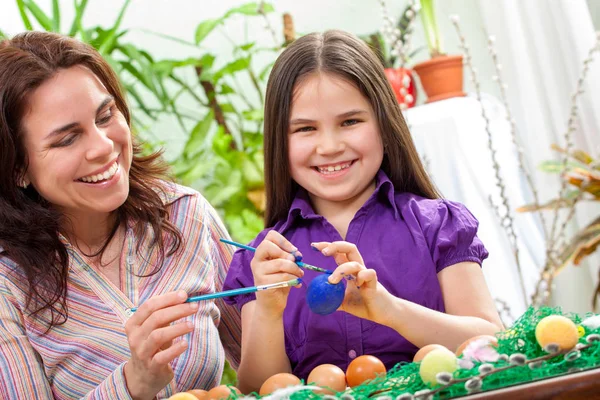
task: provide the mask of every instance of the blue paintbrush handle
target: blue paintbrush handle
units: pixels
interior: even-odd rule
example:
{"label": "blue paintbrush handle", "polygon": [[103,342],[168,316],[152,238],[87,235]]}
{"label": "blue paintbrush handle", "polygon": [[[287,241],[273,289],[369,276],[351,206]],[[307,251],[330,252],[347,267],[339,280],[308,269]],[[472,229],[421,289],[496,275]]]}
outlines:
{"label": "blue paintbrush handle", "polygon": [[[331,274],[333,273],[333,271],[305,263],[301,261],[294,261],[300,267],[306,269],[324,273]],[[229,240],[221,238],[220,241],[240,248],[254,252],[257,250],[253,247]]]}
{"label": "blue paintbrush handle", "polygon": [[[274,289],[287,287],[294,286],[298,285],[302,283],[302,279],[297,278],[289,281],[281,282],[270,284],[249,287],[229,290],[220,292],[201,295],[189,297],[185,302],[187,303],[219,298],[235,296],[237,295],[251,293],[264,290]],[[129,310],[134,313],[139,307],[134,307]]]}

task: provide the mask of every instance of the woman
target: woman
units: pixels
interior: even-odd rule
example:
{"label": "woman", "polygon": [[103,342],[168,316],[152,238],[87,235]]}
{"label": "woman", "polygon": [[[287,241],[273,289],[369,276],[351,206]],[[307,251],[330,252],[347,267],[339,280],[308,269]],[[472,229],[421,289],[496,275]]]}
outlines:
{"label": "woman", "polygon": [[[240,318],[237,310],[220,302],[184,303],[188,295],[220,291],[232,253],[217,240],[227,234],[216,212],[198,192],[164,181],[166,169],[158,153],[143,157],[130,132],[130,113],[115,74],[95,49],[74,39],[52,33],[28,32],[0,43],[0,239],[0,398],[113,399],[148,399],[167,397],[172,393],[195,388],[209,388],[220,383],[225,353],[235,367],[240,353]],[[134,314],[127,310],[141,304]]]}

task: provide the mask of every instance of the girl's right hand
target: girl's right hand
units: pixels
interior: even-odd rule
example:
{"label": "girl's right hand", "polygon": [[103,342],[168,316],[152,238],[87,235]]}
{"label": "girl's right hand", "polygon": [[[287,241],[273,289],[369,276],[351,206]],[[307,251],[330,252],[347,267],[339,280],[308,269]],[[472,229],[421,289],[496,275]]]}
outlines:
{"label": "girl's right hand", "polygon": [[[255,285],[261,285],[275,283],[303,277],[304,271],[295,264],[296,256],[301,257],[300,252],[284,237],[276,231],[272,230],[267,233],[265,238],[256,249],[251,265]],[[272,315],[277,316],[282,316],[287,302],[290,287],[285,288],[260,291],[256,292],[257,305]]]}
{"label": "girl's right hand", "polygon": [[198,302],[184,303],[188,295],[182,291],[177,291],[155,296],[143,303],[125,324],[125,328],[131,353],[131,359],[123,366],[128,389],[133,399],[153,399],[159,391],[168,385],[174,376],[170,363],[187,349],[188,343],[184,340],[179,340],[174,345],[173,340],[186,334],[193,330],[193,323],[189,321],[183,321],[173,324],[176,321],[194,314],[198,309]]}

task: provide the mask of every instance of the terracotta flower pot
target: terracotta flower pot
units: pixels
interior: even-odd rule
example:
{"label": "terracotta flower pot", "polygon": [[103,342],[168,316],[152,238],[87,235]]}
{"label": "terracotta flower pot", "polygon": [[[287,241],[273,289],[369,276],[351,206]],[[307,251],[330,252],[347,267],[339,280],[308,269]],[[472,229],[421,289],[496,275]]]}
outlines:
{"label": "terracotta flower pot", "polygon": [[447,99],[453,97],[461,97],[466,95],[463,91],[463,59],[462,55],[457,55],[453,56],[439,56],[413,66],[413,70],[417,73],[419,77],[424,90],[428,97],[427,103]]}

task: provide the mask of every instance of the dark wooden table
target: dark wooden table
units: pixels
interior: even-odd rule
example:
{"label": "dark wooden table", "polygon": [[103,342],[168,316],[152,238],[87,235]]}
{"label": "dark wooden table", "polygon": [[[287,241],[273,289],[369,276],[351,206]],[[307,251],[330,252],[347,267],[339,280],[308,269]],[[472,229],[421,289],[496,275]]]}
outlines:
{"label": "dark wooden table", "polygon": [[461,399],[470,400],[484,399],[489,400],[509,399],[514,400],[535,400],[542,399],[559,400],[557,399],[579,400],[584,399],[589,400],[600,399],[600,368],[593,369],[569,374],[556,377],[518,385],[500,389],[488,391],[477,394],[461,397]]}

